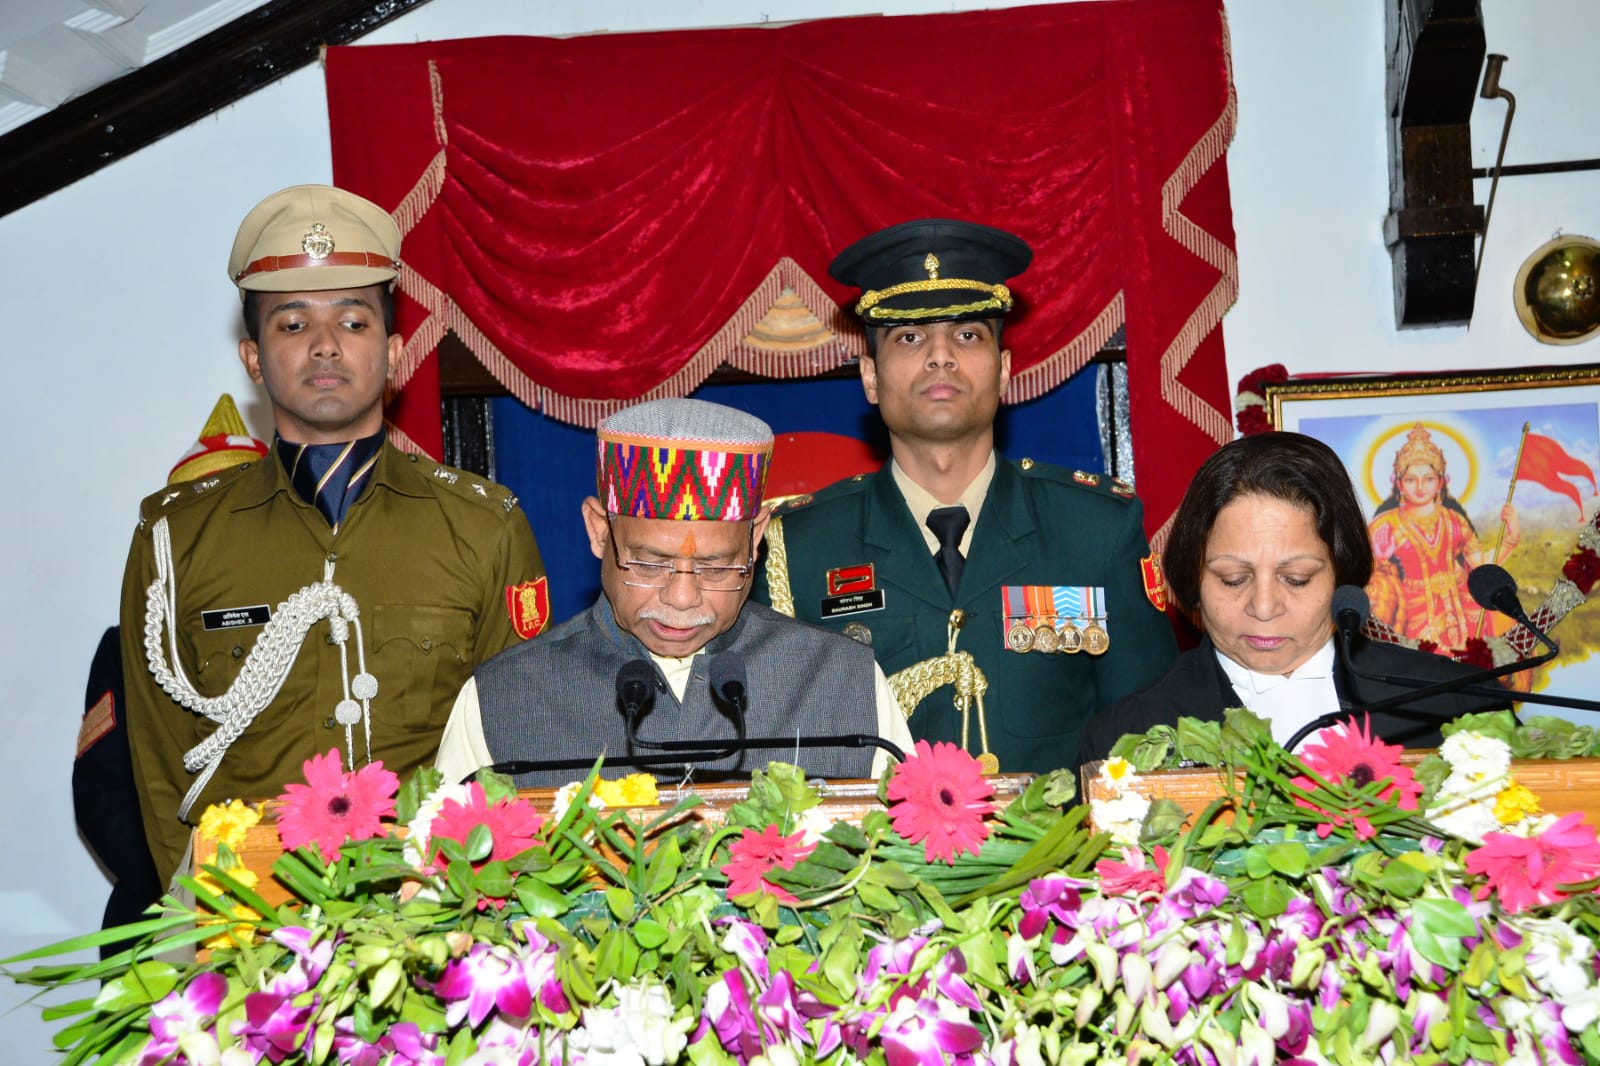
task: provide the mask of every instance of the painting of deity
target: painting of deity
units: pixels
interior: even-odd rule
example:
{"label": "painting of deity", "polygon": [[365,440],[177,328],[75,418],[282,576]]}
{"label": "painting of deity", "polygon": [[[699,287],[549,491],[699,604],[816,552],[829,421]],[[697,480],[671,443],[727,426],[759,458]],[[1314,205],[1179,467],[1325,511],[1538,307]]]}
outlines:
{"label": "painting of deity", "polygon": [[[1481,607],[1470,594],[1469,575],[1477,567],[1495,563],[1513,575],[1522,607],[1548,623],[1563,650],[1553,663],[1520,680],[1520,689],[1587,696],[1600,691],[1600,661],[1590,657],[1600,645],[1600,605],[1588,603],[1588,592],[1600,573],[1600,367],[1494,374],[1291,381],[1268,388],[1268,402],[1274,427],[1312,435],[1330,445],[1345,462],[1368,522],[1375,561],[1367,590],[1373,626],[1395,639],[1469,661],[1484,662],[1519,625],[1505,614]],[[1572,711],[1565,716],[1581,721],[1594,715]]]}

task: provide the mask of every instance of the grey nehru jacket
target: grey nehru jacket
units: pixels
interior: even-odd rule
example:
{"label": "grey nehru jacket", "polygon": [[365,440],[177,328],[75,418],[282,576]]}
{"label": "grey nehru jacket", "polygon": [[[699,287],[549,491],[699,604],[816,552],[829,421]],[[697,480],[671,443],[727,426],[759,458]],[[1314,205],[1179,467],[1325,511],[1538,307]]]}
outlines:
{"label": "grey nehru jacket", "polygon": [[[877,732],[874,660],[870,649],[856,641],[788,619],[759,604],[747,603],[731,628],[708,643],[699,653],[681,705],[658,672],[653,702],[640,720],[637,736],[651,742],[691,740],[708,744],[735,738],[734,720],[713,701],[707,666],[712,656],[731,651],[743,657],[747,675],[746,734],[752,738]],[[590,609],[537,638],[514,647],[479,667],[475,675],[485,739],[495,762],[619,756],[628,752],[626,724],[616,692],[616,677],[624,662],[650,658],[642,643],[619,628],[603,596]],[[789,748],[741,752],[697,767],[703,777],[745,773],[772,760],[799,763],[811,777],[868,778],[875,748]],[[583,770],[554,770],[516,775],[518,787],[559,786],[582,777]],[[657,773],[677,777],[676,771],[658,767]]]}

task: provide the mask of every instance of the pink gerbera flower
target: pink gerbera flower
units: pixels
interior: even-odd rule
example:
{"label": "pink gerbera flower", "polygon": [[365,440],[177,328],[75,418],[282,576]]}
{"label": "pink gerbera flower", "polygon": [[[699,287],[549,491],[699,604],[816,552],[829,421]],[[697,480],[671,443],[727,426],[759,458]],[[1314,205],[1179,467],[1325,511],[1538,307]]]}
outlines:
{"label": "pink gerbera flower", "polygon": [[1096,872],[1101,882],[1101,891],[1107,895],[1140,895],[1147,892],[1161,893],[1165,891],[1168,854],[1163,846],[1157,845],[1153,848],[1154,866],[1147,866],[1144,853],[1138,848],[1125,847],[1121,850],[1126,861],[1102,860],[1096,864]]}
{"label": "pink gerbera flower", "polygon": [[[490,804],[480,783],[474,782],[469,786],[467,803],[452,799],[446,801],[431,824],[430,833],[433,842],[446,837],[464,846],[470,833],[479,825],[487,826],[492,842],[491,851],[485,862],[507,860],[535,846],[543,819],[528,802],[519,798],[503,797]],[[436,852],[438,865],[443,869],[448,860]],[[475,863],[475,869],[480,869],[484,863]]]}
{"label": "pink gerbera flower", "polygon": [[307,784],[289,783],[279,798],[278,829],[282,846],[289,851],[314,842],[326,862],[334,861],[345,841],[358,841],[384,835],[385,829],[382,819],[395,813],[394,799],[399,787],[399,779],[378,760],[348,774],[342,770],[337,749],[305,761],[303,771]]}
{"label": "pink gerbera flower", "polygon": [[[1416,810],[1423,789],[1410,769],[1399,762],[1402,747],[1373,738],[1368,718],[1359,730],[1352,720],[1320,731],[1316,739],[1305,747],[1300,756],[1307,767],[1329,784],[1342,783],[1357,788],[1385,779],[1389,782],[1378,794],[1378,800],[1394,804],[1403,810]],[[1327,815],[1330,820],[1317,827],[1318,837],[1327,837],[1336,826],[1352,825],[1359,839],[1369,839],[1377,833],[1366,816],[1366,807],[1352,807],[1344,810],[1330,811],[1309,800],[1295,797],[1296,805]],[[1300,775],[1293,778],[1293,784],[1308,791],[1316,791],[1319,786],[1310,776]]]}
{"label": "pink gerbera flower", "polygon": [[781,835],[775,825],[768,825],[761,833],[747,828],[729,847],[730,862],[719,868],[729,879],[727,893],[730,898],[757,892],[770,893],[781,903],[792,904],[797,898],[784,889],[765,880],[765,874],[777,867],[788,871],[809,855],[815,845],[804,844],[801,831],[786,837]]}
{"label": "pink gerbera flower", "polygon": [[1467,872],[1485,875],[1487,883],[1477,891],[1480,899],[1492,893],[1498,897],[1506,911],[1516,913],[1531,907],[1568,898],[1557,886],[1583,882],[1600,875],[1600,847],[1594,827],[1582,821],[1583,812],[1573,812],[1564,816],[1539,835],[1527,838],[1494,832],[1486,834],[1482,846],[1466,857]]}
{"label": "pink gerbera flower", "polygon": [[997,809],[988,799],[994,795],[993,784],[984,777],[976,759],[956,745],[944,741],[933,745],[924,740],[917,742],[915,752],[895,768],[887,788],[891,815],[895,830],[911,843],[923,843],[928,862],[937,858],[953,865],[955,854],[963,851],[975,854],[990,832],[983,818]]}

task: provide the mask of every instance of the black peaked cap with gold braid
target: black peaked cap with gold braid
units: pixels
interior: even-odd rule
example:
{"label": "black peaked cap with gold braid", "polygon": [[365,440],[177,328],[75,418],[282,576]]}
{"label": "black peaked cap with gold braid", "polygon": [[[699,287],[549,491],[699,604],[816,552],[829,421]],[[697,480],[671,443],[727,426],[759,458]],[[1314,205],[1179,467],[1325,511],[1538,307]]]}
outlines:
{"label": "black peaked cap with gold braid", "polygon": [[1006,282],[1024,271],[1032,260],[1031,248],[1019,237],[997,228],[959,220],[921,219],[894,225],[861,239],[840,253],[828,268],[832,278],[864,290],[855,310],[866,324],[888,326],[1002,317],[1011,310],[1014,301]]}

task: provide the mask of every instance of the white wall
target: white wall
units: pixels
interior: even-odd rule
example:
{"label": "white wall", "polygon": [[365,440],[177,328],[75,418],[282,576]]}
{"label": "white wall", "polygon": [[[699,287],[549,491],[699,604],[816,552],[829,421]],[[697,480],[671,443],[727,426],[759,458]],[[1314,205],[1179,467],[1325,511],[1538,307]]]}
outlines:
{"label": "white wall", "polygon": [[[259,198],[285,185],[331,179],[323,82],[307,69],[45,200],[0,219],[0,319],[8,339],[8,387],[0,391],[0,446],[12,459],[12,499],[0,544],[12,574],[0,593],[0,731],[0,838],[9,850],[0,875],[0,955],[93,928],[108,890],[73,829],[68,778],[88,661],[102,630],[116,619],[120,574],[137,504],[194,438],[219,393],[232,391],[258,437],[271,434],[266,407],[235,361],[237,304],[223,267],[237,222]],[[1267,362],[1284,361],[1292,371],[1436,369],[1600,360],[1600,347],[1555,348],[1536,344],[1517,323],[1509,301],[1510,282],[1523,257],[1556,230],[1600,232],[1594,174],[1502,180],[1485,265],[1480,307],[1473,327],[1396,333],[1381,224],[1387,204],[1382,4],[1228,0],[1240,119],[1230,164],[1241,273],[1241,300],[1224,324],[1231,379]],[[564,4],[541,0],[435,0],[372,35],[371,44],[505,33],[546,34],[746,24],[871,12],[901,14],[978,6],[929,0],[617,0]],[[1600,38],[1600,12],[1587,0],[1548,0],[1536,21],[1518,13],[1515,0],[1484,0],[1491,50],[1510,54],[1503,81],[1520,103],[1507,162],[1600,156],[1600,119],[1589,106],[1600,78],[1582,45]],[[0,1017],[0,1044],[9,1063],[47,1062],[48,1028],[25,1006]],[[1474,128],[1477,162],[1492,162],[1503,104],[1481,104]],[[0,981],[0,1011],[23,998],[18,989]]]}

